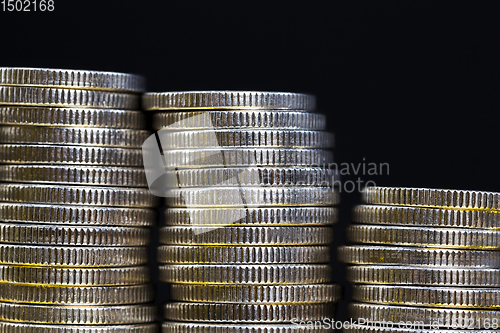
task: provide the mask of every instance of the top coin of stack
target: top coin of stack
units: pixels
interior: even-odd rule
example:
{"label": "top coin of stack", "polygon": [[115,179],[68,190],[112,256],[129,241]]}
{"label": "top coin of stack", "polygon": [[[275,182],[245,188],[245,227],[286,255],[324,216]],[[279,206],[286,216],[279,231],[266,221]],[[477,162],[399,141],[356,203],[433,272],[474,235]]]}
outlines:
{"label": "top coin of stack", "polygon": [[[265,92],[203,91],[197,92],[147,93],[143,100],[143,109],[162,111],[154,114],[154,125],[157,130],[168,173],[174,181],[167,193],[166,226],[161,229],[158,259],[160,263],[160,280],[171,283],[171,297],[176,302],[165,305],[163,332],[203,332],[219,330],[226,332],[294,332],[301,327],[291,324],[292,320],[319,320],[333,317],[332,304],[340,297],[338,286],[330,284],[329,247],[332,237],[331,224],[335,223],[337,212],[332,206],[338,202],[338,195],[333,189],[333,173],[327,168],[332,159],[333,136],[325,131],[325,116],[311,112],[315,107],[315,97],[301,94]],[[327,332],[327,328],[316,328],[309,332]]]}
{"label": "top coin of stack", "polygon": [[90,324],[95,332],[155,333],[155,308],[149,304],[155,296],[149,281],[146,246],[150,240],[149,226],[153,225],[155,198],[149,193],[142,163],[141,144],[151,134],[143,129],[145,124],[143,115],[139,110],[139,93],[144,90],[144,79],[139,76],[119,73],[35,68],[0,68],[0,209],[0,332],[79,332]]}
{"label": "top coin of stack", "polygon": [[[339,255],[342,261],[355,265],[347,268],[347,279],[355,284],[353,291],[353,300],[360,302],[349,305],[353,318],[363,318],[370,322],[410,322],[415,324],[414,329],[423,326],[446,329],[479,329],[498,328],[500,317],[500,307],[500,218],[499,193],[472,191],[408,188],[368,187],[362,192],[365,205],[356,206],[354,213],[354,222],[361,223],[348,228],[348,238],[351,242],[364,244],[341,247]],[[354,331],[365,332],[367,327],[357,327]]]}

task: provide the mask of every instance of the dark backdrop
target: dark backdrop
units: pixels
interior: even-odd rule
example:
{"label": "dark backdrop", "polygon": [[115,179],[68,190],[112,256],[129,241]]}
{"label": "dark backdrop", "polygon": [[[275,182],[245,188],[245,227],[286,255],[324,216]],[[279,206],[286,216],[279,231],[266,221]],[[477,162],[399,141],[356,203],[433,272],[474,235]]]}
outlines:
{"label": "dark backdrop", "polygon": [[[97,1],[55,0],[55,11],[51,13],[0,13],[0,65],[109,70],[138,73],[147,76],[149,91],[232,89],[292,91],[314,93],[318,98],[320,111],[328,115],[328,128],[337,134],[337,162],[359,163],[363,161],[390,164],[390,175],[362,177],[382,185],[439,187],[499,191],[497,139],[498,118],[498,16],[492,2],[428,1],[305,1],[301,2],[215,1]],[[336,246],[342,244],[352,205],[359,203],[359,193],[344,193],[340,222],[336,229]],[[337,282],[343,282],[342,265],[334,263]],[[159,303],[167,298],[165,287],[160,287]],[[343,180],[356,180],[359,175],[350,175]],[[346,313],[342,304],[340,314]]]}

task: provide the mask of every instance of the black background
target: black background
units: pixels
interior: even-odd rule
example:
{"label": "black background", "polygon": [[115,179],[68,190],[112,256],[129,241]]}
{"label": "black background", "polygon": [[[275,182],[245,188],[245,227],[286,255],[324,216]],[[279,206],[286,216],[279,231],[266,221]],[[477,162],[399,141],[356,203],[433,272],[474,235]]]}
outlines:
{"label": "black background", "polygon": [[[426,1],[305,1],[301,2],[215,1],[97,1],[55,0],[55,11],[51,13],[0,13],[0,65],[108,70],[138,73],[147,76],[149,91],[237,89],[304,92],[317,94],[320,112],[328,114],[328,128],[336,133],[336,162],[358,163],[363,162],[390,163],[390,175],[361,178],[375,180],[379,185],[454,188],[499,191],[498,164],[498,97],[499,27],[494,2]],[[336,227],[336,246],[342,244],[352,205],[359,203],[359,193],[343,194],[341,222]],[[343,265],[335,264],[335,281],[343,282]],[[166,299],[166,289],[160,286],[159,303]],[[340,307],[340,317],[345,314],[345,301]],[[358,176],[352,175],[343,180],[356,180]]]}

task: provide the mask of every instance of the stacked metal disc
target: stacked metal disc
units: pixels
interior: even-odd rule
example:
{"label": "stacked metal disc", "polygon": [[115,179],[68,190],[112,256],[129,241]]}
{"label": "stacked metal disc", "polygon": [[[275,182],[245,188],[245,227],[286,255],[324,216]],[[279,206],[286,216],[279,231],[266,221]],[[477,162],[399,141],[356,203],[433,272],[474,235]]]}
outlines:
{"label": "stacked metal disc", "polygon": [[163,332],[218,332],[233,333],[323,332],[330,331],[320,325],[317,329],[298,325],[305,321],[320,321],[334,316],[334,303],[339,297],[339,287],[331,284],[331,271],[328,264],[332,234],[331,225],[336,221],[338,194],[333,189],[333,174],[327,168],[332,159],[333,136],[325,131],[325,117],[313,112],[315,103],[313,96],[290,93],[215,91],[201,92],[147,93],[143,101],[144,109],[162,111],[155,114],[154,120],[170,180],[164,221],[166,225],[161,230],[157,258],[160,263],[160,280],[171,284],[171,302],[164,306]]}
{"label": "stacked metal disc", "polygon": [[149,228],[155,221],[154,207],[156,199],[149,193],[142,164],[141,144],[150,134],[144,130],[143,114],[137,110],[144,83],[141,77],[119,73],[23,68],[0,68],[0,208],[0,332],[61,333],[79,332],[150,333],[155,331],[155,308],[150,303],[154,298],[147,266],[147,245],[150,240]]}
{"label": "stacked metal disc", "polygon": [[340,247],[340,260],[354,265],[347,268],[347,280],[353,283],[353,302],[349,307],[352,319],[369,325],[349,327],[348,332],[419,332],[449,329],[459,330],[492,330],[497,332],[500,324],[500,248],[500,193],[472,191],[412,188],[368,187],[363,192],[364,204],[354,208],[354,225],[349,227],[347,237],[350,242],[360,244]]}

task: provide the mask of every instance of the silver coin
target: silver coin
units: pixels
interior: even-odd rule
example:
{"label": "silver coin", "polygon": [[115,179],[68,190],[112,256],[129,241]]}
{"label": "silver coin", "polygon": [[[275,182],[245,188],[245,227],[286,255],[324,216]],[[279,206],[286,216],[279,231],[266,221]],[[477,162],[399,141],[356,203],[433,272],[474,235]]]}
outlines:
{"label": "silver coin", "polygon": [[319,114],[292,110],[288,111],[244,110],[204,110],[206,111],[170,112],[162,112],[156,113],[153,117],[153,127],[157,130],[191,130],[232,128],[236,129],[255,128],[318,130],[324,130],[326,126],[326,116]]}
{"label": "silver coin", "polygon": [[447,248],[488,250],[496,250],[500,249],[500,231],[494,230],[490,230],[447,228],[428,227],[398,226],[387,225],[383,226],[375,225],[353,225],[347,228],[347,239],[352,242],[358,243],[375,244],[383,244],[409,246]]}
{"label": "silver coin", "polygon": [[113,72],[99,71],[77,70],[39,68],[16,68],[2,67],[0,70],[0,85],[28,86],[89,89],[112,91],[134,92],[139,93],[145,91],[145,78],[141,76],[132,74]]}
{"label": "silver coin", "polygon": [[334,138],[333,134],[323,131],[295,130],[279,130],[275,129],[271,130],[261,129],[214,129],[212,130],[180,131],[159,131],[158,136],[163,150],[178,149],[219,148],[233,147],[266,148],[333,148],[334,144]]}
{"label": "silver coin", "polygon": [[18,125],[35,126],[53,126],[68,127],[72,126],[83,127],[108,128],[123,129],[143,129],[146,125],[143,113],[139,111],[104,109],[80,108],[25,107],[8,106],[4,107],[0,107],[0,123],[3,125],[20,126]]}
{"label": "silver coin", "polygon": [[115,187],[66,186],[60,185],[36,184],[0,184],[0,201],[29,203],[75,205],[111,206],[126,207],[155,207],[157,200],[147,189],[137,188]]}
{"label": "silver coin", "polygon": [[90,90],[67,89],[55,88],[26,87],[14,86],[0,86],[0,105],[29,106],[54,107],[80,107],[101,108],[120,109],[137,110],[139,107],[139,95],[131,94],[113,92]]}
{"label": "silver coin", "polygon": [[246,245],[250,246],[271,245],[319,245],[328,244],[333,241],[333,232],[331,228],[327,227],[293,227],[289,226],[281,227],[272,227],[268,226],[260,227],[239,227],[229,226],[216,228],[201,226],[172,226],[160,228],[159,237],[159,242],[163,244],[178,245],[204,245],[208,246],[217,245],[237,245],[242,246]]}
{"label": "silver coin", "polygon": [[496,269],[480,268],[450,268],[438,266],[434,267],[398,266],[386,266],[361,265],[347,267],[346,279],[352,283],[374,284],[407,285],[449,286],[490,287],[500,287],[500,270]]}
{"label": "silver coin", "polygon": [[331,207],[298,207],[238,208],[224,208],[170,208],[165,210],[164,215],[164,223],[167,225],[179,226],[192,225],[217,226],[231,225],[238,226],[236,225],[248,226],[252,225],[259,226],[276,226],[280,225],[289,226],[313,226],[328,225],[336,223],[338,219],[338,209]]}
{"label": "silver coin", "polygon": [[315,109],[316,104],[315,97],[311,95],[282,92],[244,91],[187,91],[185,92],[176,92],[146,93],[143,97],[143,109],[148,110],[207,109],[262,109],[285,110],[298,110],[311,111]]}
{"label": "silver coin", "polygon": [[50,245],[92,246],[144,246],[149,244],[150,238],[150,230],[146,228],[120,227],[120,228],[113,227],[81,226],[76,227],[72,226],[20,224],[14,224],[0,223],[0,242],[4,243],[19,244]]}
{"label": "silver coin", "polygon": [[152,134],[148,131],[141,130],[121,129],[93,128],[87,127],[54,127],[32,126],[0,126],[0,142],[8,144],[35,144],[74,145],[131,148],[141,148],[143,143]]}
{"label": "silver coin", "polygon": [[147,182],[144,169],[138,168],[100,167],[83,166],[63,165],[59,166],[55,165],[0,165],[0,181],[7,182],[18,182],[41,183],[60,184],[83,185],[114,186],[143,187],[147,187]]}

